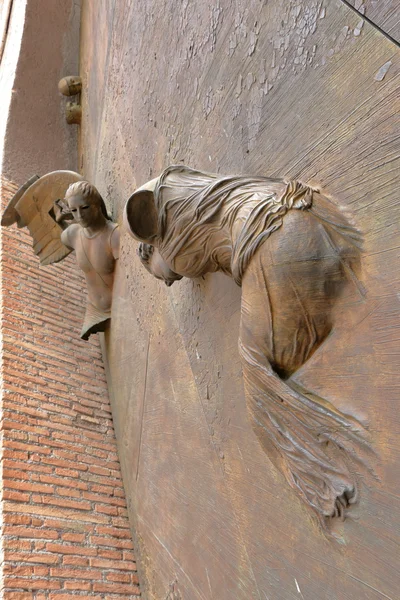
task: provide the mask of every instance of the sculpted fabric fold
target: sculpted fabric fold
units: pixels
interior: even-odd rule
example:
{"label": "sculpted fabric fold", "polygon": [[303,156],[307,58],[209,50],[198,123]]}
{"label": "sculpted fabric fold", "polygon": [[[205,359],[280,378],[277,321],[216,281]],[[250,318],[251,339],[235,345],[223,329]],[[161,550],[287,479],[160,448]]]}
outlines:
{"label": "sculpted fabric fold", "polygon": [[[261,243],[282,225],[282,219],[289,209],[305,209],[311,207],[313,189],[299,182],[261,177],[219,177],[182,166],[173,166],[166,168],[159,178],[154,192],[155,200],[159,216],[160,252],[176,271],[175,259],[179,256],[179,266],[185,268],[185,276],[196,277],[207,271],[223,270],[234,277],[239,286],[245,270],[251,258]],[[220,259],[220,254],[226,244],[226,261]],[[227,229],[231,235],[221,238],[222,229]]]}
{"label": "sculpted fabric fold", "polygon": [[[359,269],[361,236],[338,207],[318,191],[300,182],[260,177],[224,177],[200,172],[184,166],[170,166],[155,181],[154,200],[158,216],[158,230],[154,244],[159,251],[142,260],[150,272],[162,259],[174,273],[193,278],[218,269],[233,277],[242,288],[241,317],[239,340],[248,412],[254,430],[263,448],[289,484],[314,511],[324,529],[331,517],[344,516],[347,507],[357,501],[360,476],[372,472],[370,465],[373,456],[366,429],[355,417],[340,411],[333,404],[306,390],[292,377],[326,339],[334,325],[334,307],[344,286],[351,281],[356,294],[363,290],[357,275]],[[152,271],[162,280],[163,274]]]}

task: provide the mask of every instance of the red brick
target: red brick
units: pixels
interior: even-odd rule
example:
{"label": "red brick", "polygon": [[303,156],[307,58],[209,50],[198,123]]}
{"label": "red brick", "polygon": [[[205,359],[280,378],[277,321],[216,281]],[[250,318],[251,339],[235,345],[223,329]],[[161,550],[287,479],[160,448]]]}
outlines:
{"label": "red brick", "polygon": [[[25,230],[4,229],[0,243],[3,274],[3,312],[1,325],[3,338],[3,418],[0,424],[3,466],[2,477],[4,529],[3,542],[4,554],[5,600],[102,600],[137,596],[139,592],[120,471],[103,366],[97,336],[88,343],[78,340],[85,302],[85,288],[72,256],[54,268],[40,269],[38,260],[32,252],[30,236]],[[4,204],[16,190],[16,186],[1,179]]]}
{"label": "red brick", "polygon": [[21,493],[16,491],[4,490],[3,489],[2,495],[2,499],[7,500],[9,500],[19,502],[29,502],[30,498],[29,494]]}
{"label": "red brick", "polygon": [[40,541],[34,541],[34,547],[35,551],[38,551],[45,550],[46,544],[46,542],[42,540],[38,540]]}
{"label": "red brick", "polygon": [[105,476],[109,476],[111,474],[109,469],[103,467],[95,466],[90,466],[89,468],[89,472],[92,473]]}
{"label": "red brick", "polygon": [[63,557],[62,564],[65,565],[72,565],[81,567],[85,567],[89,565],[89,559],[81,556],[75,556],[67,555]]}
{"label": "red brick", "polygon": [[43,579],[42,580],[29,578],[25,579],[21,578],[16,578],[4,577],[4,588],[19,588],[23,590],[29,589],[40,590],[52,590],[61,589],[61,583],[57,581],[53,580]]}
{"label": "red brick", "polygon": [[[53,431],[52,438],[67,441],[73,442],[76,441],[77,436],[76,435],[62,434],[64,433],[54,432]],[[42,441],[40,438],[39,441]]]}
{"label": "red brick", "polygon": [[34,484],[29,482],[19,481],[12,481],[8,479],[4,479],[3,484],[5,488],[10,488],[17,489],[23,491],[28,491],[46,493],[54,493],[54,486],[49,486],[38,484]]}
{"label": "red brick", "polygon": [[7,556],[6,560],[8,561],[23,562],[45,564],[56,564],[61,561],[58,556],[50,554],[42,554],[37,552],[31,553],[25,553],[7,552]]}
{"label": "red brick", "polygon": [[111,496],[114,492],[114,487],[110,486],[101,485],[93,484],[91,487],[91,491],[93,492]]}
{"label": "red brick", "polygon": [[55,490],[58,495],[66,497],[80,498],[82,493],[78,490],[74,489],[73,485],[70,488],[58,487]]}
{"label": "red brick", "polygon": [[117,507],[116,507],[105,505],[96,504],[95,507],[96,512],[114,516],[114,515],[118,515],[118,511]]}
{"label": "red brick", "polygon": [[62,537],[63,540],[71,542],[76,542],[81,543],[83,542],[85,538],[85,534],[67,533],[63,533],[61,537]]}
{"label": "red brick", "polygon": [[[91,590],[91,582],[81,581],[65,581],[64,586],[65,590],[87,591]],[[81,598],[81,596],[78,597]]]}
{"label": "red brick", "polygon": [[59,467],[68,469],[73,466],[74,470],[83,471],[87,471],[89,466],[75,462],[48,457],[42,457],[41,464],[54,465],[52,466]]}
{"label": "red brick", "polygon": [[9,458],[17,460],[27,461],[29,457],[27,452],[17,451],[16,451],[12,449],[4,449],[2,453],[2,458]]}
{"label": "red brick", "polygon": [[125,560],[115,561],[117,560],[107,560],[103,558],[91,558],[90,561],[90,565],[94,567],[105,569],[116,569],[124,571],[136,571],[136,563]]}
{"label": "red brick", "polygon": [[78,545],[75,546],[66,544],[64,545],[61,544],[47,543],[46,548],[47,551],[56,553],[73,555],[96,556],[97,552],[97,548],[90,548]]}
{"label": "red brick", "polygon": [[[116,560],[122,560],[123,556],[123,555],[122,551],[118,550],[111,550],[102,548],[98,548],[98,556],[101,557]],[[130,560],[132,559],[126,558],[126,560]],[[125,555],[125,550],[124,553]],[[134,556],[133,559],[134,561]]]}
{"label": "red brick", "polygon": [[122,540],[111,538],[106,537],[90,536],[90,542],[95,545],[105,546],[109,546],[117,548],[132,549],[133,547],[131,540]]}
{"label": "red brick", "polygon": [[106,576],[107,581],[113,581],[121,583],[131,583],[131,576],[129,573],[123,574],[125,573],[108,573]]}
{"label": "red brick", "polygon": [[30,463],[25,463],[17,461],[10,460],[6,459],[8,460],[4,460],[3,466],[6,468],[17,469],[21,471],[32,471],[38,473],[52,473],[52,468],[41,465]]}
{"label": "red brick", "polygon": [[10,575],[17,576],[29,576],[34,574],[34,570],[32,566],[18,566],[14,564],[4,564],[3,567],[3,572]]}
{"label": "red brick", "polygon": [[112,583],[94,582],[93,585],[93,592],[101,592],[117,594],[129,594],[139,596],[140,592],[139,588],[135,585],[129,585]]}
{"label": "red brick", "polygon": [[70,469],[60,468],[55,468],[55,473],[62,476],[66,478],[79,478],[82,476],[81,475],[78,471]]}
{"label": "red brick", "polygon": [[81,570],[80,569],[60,568],[55,568],[50,570],[51,577],[56,578],[80,579],[97,580],[102,580],[102,572],[98,570],[90,569],[85,568]]}
{"label": "red brick", "polygon": [[[76,521],[67,517],[63,519],[54,519],[50,518],[45,520],[45,526],[47,527],[66,530],[70,530],[88,533],[92,533],[94,530],[94,526],[90,524]],[[63,535],[70,535],[68,533]],[[70,541],[75,541],[71,539]]]}
{"label": "red brick", "polygon": [[47,496],[33,495],[32,498],[33,502],[63,507],[67,508],[71,508],[79,510],[89,511],[91,508],[90,502],[69,500],[67,499],[58,498],[55,496]]}
{"label": "red brick", "polygon": [[9,539],[5,536],[3,536],[3,545],[5,549],[4,556],[6,561],[7,559],[8,552],[12,550],[27,551],[31,550],[32,546],[32,542],[30,541],[18,539]]}
{"label": "red brick", "polygon": [[125,560],[134,561],[135,559],[134,553],[132,551],[124,550],[123,551],[123,559]]}
{"label": "red brick", "polygon": [[76,452],[71,452],[58,448],[57,448],[53,450],[53,456],[59,458],[74,462],[76,461],[78,457]]}
{"label": "red brick", "polygon": [[7,440],[4,440],[3,447],[11,448],[28,451],[29,452],[34,452],[38,453],[47,454],[47,455],[51,453],[51,449],[50,448],[38,445],[29,444]]}
{"label": "red brick", "polygon": [[[40,475],[40,481],[47,483],[56,485],[69,486],[72,488],[87,489],[87,484],[79,481],[70,481],[64,477],[58,477],[50,475]],[[76,474],[77,478],[79,475],[77,472]]]}
{"label": "red brick", "polygon": [[19,515],[8,513],[6,513],[3,519],[4,523],[9,524],[13,524],[18,525],[16,524],[25,525],[30,525],[32,521],[31,517],[29,516],[23,515]]}
{"label": "red brick", "polygon": [[43,566],[34,566],[33,568],[34,574],[35,576],[44,577],[48,577],[50,572],[49,567]]}
{"label": "red brick", "polygon": [[77,600],[78,597],[79,599],[80,600],[103,600],[104,597],[96,594],[96,595],[91,594],[89,595],[81,595],[77,596],[74,594],[70,594],[64,593],[62,594],[50,594],[48,598],[50,599],[48,600]]}
{"label": "red brick", "polygon": [[129,529],[120,529],[102,526],[98,526],[97,529],[97,533],[101,535],[104,535],[122,539],[131,539],[131,535]]}
{"label": "red brick", "polygon": [[126,506],[125,500],[123,499],[100,495],[89,492],[83,492],[82,494],[83,498],[96,502],[98,502],[113,506],[118,506],[122,507]]}
{"label": "red brick", "polygon": [[119,517],[112,517],[111,520],[112,524],[114,527],[123,528],[129,528],[129,522],[127,518]]}
{"label": "red brick", "polygon": [[26,527],[8,526],[3,527],[3,535],[17,536],[38,539],[58,539],[59,535],[58,531],[47,529],[35,529]]}
{"label": "red brick", "polygon": [[[4,397],[4,419],[2,429],[7,430],[9,429],[22,431],[49,436],[49,432],[47,428],[42,427],[37,424],[36,420],[28,418],[26,415],[21,415],[10,410],[7,410],[8,404],[7,399],[8,398]],[[21,391],[7,384],[8,389],[13,388],[13,391]]]}

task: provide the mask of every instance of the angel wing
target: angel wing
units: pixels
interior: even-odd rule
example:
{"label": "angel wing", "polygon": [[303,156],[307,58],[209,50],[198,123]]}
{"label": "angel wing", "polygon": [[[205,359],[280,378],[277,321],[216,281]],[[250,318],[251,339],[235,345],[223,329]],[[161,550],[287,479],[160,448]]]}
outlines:
{"label": "angel wing", "polygon": [[54,171],[41,177],[35,176],[31,178],[21,187],[10,201],[2,216],[1,226],[9,226],[16,222],[19,228],[27,227],[33,239],[33,247],[35,254],[39,257],[41,265],[46,265],[61,261],[72,251],[61,242],[62,226],[56,220],[56,214],[54,203],[63,199],[69,185],[83,179],[80,174],[70,171]]}

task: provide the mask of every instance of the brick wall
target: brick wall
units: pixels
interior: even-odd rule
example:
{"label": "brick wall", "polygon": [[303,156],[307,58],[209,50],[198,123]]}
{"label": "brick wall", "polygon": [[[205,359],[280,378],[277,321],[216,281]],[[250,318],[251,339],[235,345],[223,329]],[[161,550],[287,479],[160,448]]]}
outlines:
{"label": "brick wall", "polygon": [[[104,372],[97,335],[85,343],[79,338],[85,302],[84,283],[71,256],[58,265],[39,268],[28,232],[14,227],[2,230],[0,258],[2,298],[1,313],[2,372],[1,417],[1,479],[2,495],[0,504],[2,535],[1,597],[8,600],[95,600],[136,598],[140,593],[113,428]],[[0,187],[3,208],[16,190],[16,186],[2,179]]]}

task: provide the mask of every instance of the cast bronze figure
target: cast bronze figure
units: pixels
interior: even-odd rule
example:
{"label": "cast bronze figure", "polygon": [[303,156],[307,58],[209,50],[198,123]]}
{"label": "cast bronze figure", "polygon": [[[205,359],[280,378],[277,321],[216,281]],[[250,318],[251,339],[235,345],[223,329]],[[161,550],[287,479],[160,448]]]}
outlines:
{"label": "cast bronze figure", "polygon": [[358,499],[358,470],[367,468],[370,451],[364,426],[359,421],[335,408],[332,404],[301,388],[291,377],[322,344],[334,326],[334,306],[344,286],[351,281],[358,285],[357,273],[360,265],[360,235],[335,204],[316,190],[299,182],[261,177],[223,177],[198,171],[181,165],[168,167],[160,176],[141,187],[126,202],[124,218],[125,224],[132,236],[141,241],[138,254],[148,271],[169,285],[182,277],[198,277],[208,272],[222,271],[233,277],[242,290],[239,348],[242,361],[247,405],[254,430],[264,449],[290,485],[314,511],[325,530],[331,517],[344,517],[348,507]]}
{"label": "cast bronze figure", "polygon": [[[111,317],[111,309],[115,262],[119,256],[119,236],[118,225],[112,222],[108,215],[104,201],[96,188],[84,180],[70,185],[66,192],[65,199],[72,217],[76,222],[68,226],[61,234],[61,241],[66,247],[75,250],[77,263],[85,276],[88,294],[88,299],[81,336],[85,340],[93,333],[104,330],[106,325]],[[60,220],[65,213],[65,208],[57,219]]]}
{"label": "cast bronze figure", "polygon": [[27,226],[33,239],[34,252],[39,256],[41,266],[59,262],[75,249],[77,264],[84,273],[88,294],[88,299],[81,336],[86,341],[91,334],[104,330],[111,317],[112,294],[115,265],[119,255],[119,232],[117,224],[113,223],[108,215],[104,201],[95,187],[83,180],[79,174],[68,171],[56,171],[42,177],[34,176],[21,188],[10,202],[3,215],[1,224],[5,227],[17,222],[18,227]]}

